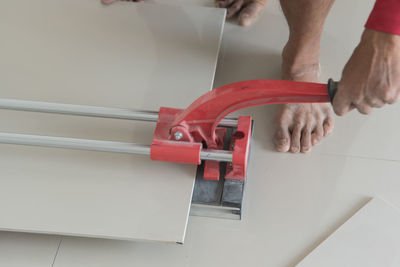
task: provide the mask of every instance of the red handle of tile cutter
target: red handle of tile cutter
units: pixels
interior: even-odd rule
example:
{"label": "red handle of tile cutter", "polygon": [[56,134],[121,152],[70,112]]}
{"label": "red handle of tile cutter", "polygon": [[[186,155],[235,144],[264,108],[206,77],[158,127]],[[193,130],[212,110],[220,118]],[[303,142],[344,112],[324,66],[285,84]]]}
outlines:
{"label": "red handle of tile cutter", "polygon": [[[207,143],[208,147],[213,148],[218,145],[218,140],[215,130],[220,121],[229,114],[237,110],[253,106],[269,104],[290,103],[327,102],[332,101],[337,89],[337,83],[331,80],[326,84],[288,81],[274,80],[252,80],[229,84],[215,89],[205,94],[199,98],[177,116],[171,128],[171,135],[174,135],[178,131],[183,134],[181,141],[193,141],[193,138],[198,140],[201,139]],[[193,137],[193,132],[197,132],[198,137]]]}
{"label": "red handle of tile cutter", "polygon": [[[151,159],[156,160],[178,162],[182,163],[201,164],[198,154],[204,143],[210,149],[222,149],[225,136],[225,132],[223,128],[217,126],[224,117],[233,112],[248,107],[268,104],[291,103],[319,103],[332,101],[337,90],[337,83],[331,80],[326,84],[275,80],[251,80],[229,84],[215,89],[205,94],[192,103],[189,107],[184,110],[161,108],[159,114],[159,120],[157,124],[151,150]],[[251,135],[251,117],[239,117],[237,129],[232,139],[233,154],[232,169],[226,176],[231,179],[244,180]],[[206,161],[205,170],[205,177],[209,179],[218,179],[219,173],[219,164]]]}
{"label": "red handle of tile cutter", "polygon": [[330,102],[333,103],[333,100],[337,92],[338,88],[338,82],[334,81],[333,79],[329,79],[328,82],[327,86],[328,90],[328,94],[330,99]]}

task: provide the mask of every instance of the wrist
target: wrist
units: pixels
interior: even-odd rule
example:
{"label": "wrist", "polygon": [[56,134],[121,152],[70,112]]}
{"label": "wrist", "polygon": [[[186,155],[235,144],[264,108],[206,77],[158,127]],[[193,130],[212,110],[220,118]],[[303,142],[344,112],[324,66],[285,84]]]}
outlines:
{"label": "wrist", "polygon": [[382,49],[394,49],[400,51],[400,37],[399,35],[383,32],[370,29],[365,29],[362,35],[362,36],[360,44],[371,44],[375,47]]}

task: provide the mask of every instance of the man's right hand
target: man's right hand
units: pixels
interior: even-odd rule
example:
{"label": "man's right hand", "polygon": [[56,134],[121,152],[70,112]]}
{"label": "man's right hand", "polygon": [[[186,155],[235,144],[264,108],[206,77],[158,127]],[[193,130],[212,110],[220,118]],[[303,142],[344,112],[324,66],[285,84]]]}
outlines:
{"label": "man's right hand", "polygon": [[361,41],[348,62],[345,67],[339,84],[338,91],[333,101],[333,106],[335,113],[341,116],[356,108],[360,113],[369,114],[373,108],[378,108],[388,104],[392,104],[399,100],[400,94],[400,36],[372,30],[366,29],[363,34]]}

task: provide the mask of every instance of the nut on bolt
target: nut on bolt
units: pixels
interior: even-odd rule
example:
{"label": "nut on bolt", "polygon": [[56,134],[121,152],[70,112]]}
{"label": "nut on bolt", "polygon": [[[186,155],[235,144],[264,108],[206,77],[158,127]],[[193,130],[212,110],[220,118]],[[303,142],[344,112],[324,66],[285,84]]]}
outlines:
{"label": "nut on bolt", "polygon": [[180,140],[183,138],[183,133],[180,131],[176,131],[174,134],[174,136],[175,140],[179,141]]}

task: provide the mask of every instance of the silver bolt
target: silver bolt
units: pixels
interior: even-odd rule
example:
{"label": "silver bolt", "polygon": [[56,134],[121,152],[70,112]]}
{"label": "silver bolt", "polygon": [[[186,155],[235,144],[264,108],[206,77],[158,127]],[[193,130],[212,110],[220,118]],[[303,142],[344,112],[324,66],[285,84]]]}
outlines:
{"label": "silver bolt", "polygon": [[183,138],[183,133],[179,131],[178,131],[174,133],[175,140],[179,140]]}

